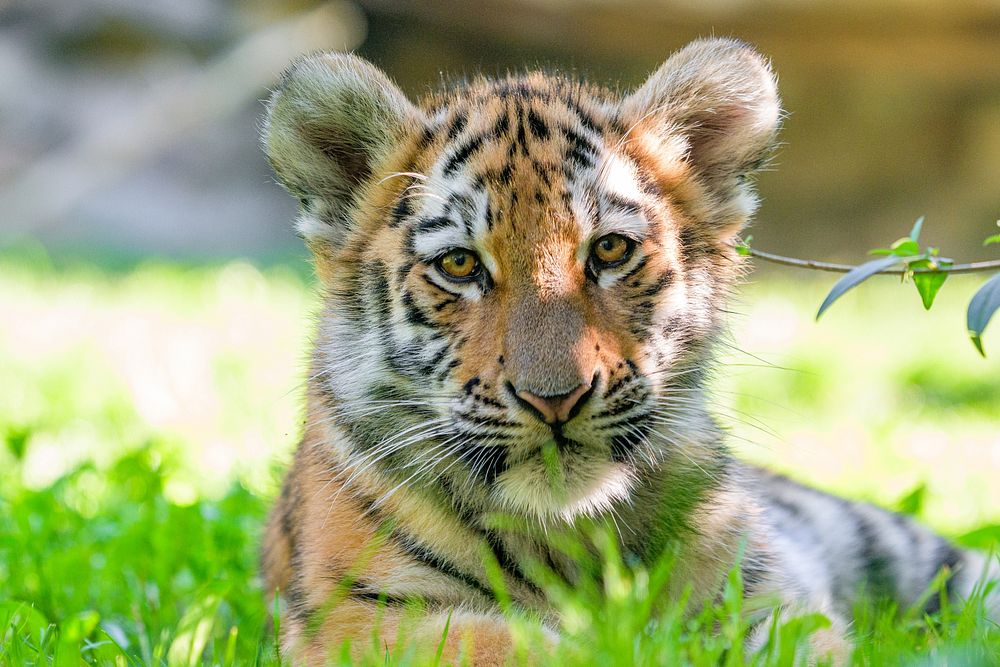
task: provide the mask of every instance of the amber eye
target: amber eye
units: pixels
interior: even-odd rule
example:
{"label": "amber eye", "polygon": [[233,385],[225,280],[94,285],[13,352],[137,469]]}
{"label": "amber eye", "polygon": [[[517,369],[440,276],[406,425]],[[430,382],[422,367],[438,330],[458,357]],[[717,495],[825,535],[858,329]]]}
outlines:
{"label": "amber eye", "polygon": [[436,263],[439,269],[448,277],[455,280],[460,281],[470,280],[477,275],[479,268],[479,260],[475,253],[469,250],[463,249],[454,249],[439,258]]}
{"label": "amber eye", "polygon": [[591,254],[595,268],[611,268],[624,263],[630,256],[634,246],[633,241],[619,234],[608,234],[596,240],[591,250]]}

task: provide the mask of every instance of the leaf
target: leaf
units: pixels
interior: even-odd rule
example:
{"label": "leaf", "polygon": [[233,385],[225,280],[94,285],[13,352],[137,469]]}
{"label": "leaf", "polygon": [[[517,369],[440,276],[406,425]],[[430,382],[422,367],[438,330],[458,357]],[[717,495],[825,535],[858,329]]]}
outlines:
{"label": "leaf", "polygon": [[1000,234],[996,234],[986,238],[983,243],[983,246],[988,246],[988,245],[1000,243]]}
{"label": "leaf", "polygon": [[1000,524],[994,524],[981,527],[956,538],[957,542],[964,547],[988,551],[1000,546]]}
{"label": "leaf", "polygon": [[919,243],[907,237],[899,239],[890,246],[890,249],[894,255],[902,257],[907,257],[920,254],[920,248]]}
{"label": "leaf", "polygon": [[922,511],[927,491],[927,487],[925,483],[920,483],[897,502],[897,509],[900,513],[912,516],[919,515]]}
{"label": "leaf", "polygon": [[930,310],[933,304],[936,295],[948,277],[948,273],[941,271],[924,271],[913,274],[913,282],[922,300],[922,302],[926,310]]}
{"label": "leaf", "polygon": [[453,609],[449,609],[441,639],[440,639],[433,663],[434,666],[440,665],[449,632]]}
{"label": "leaf", "polygon": [[996,274],[982,286],[969,303],[967,314],[967,326],[970,337],[980,354],[985,357],[985,352],[982,344],[981,337],[993,314],[1000,306],[1000,274]]}
{"label": "leaf", "polygon": [[834,285],[817,312],[816,320],[842,295],[865,280],[880,272],[893,267],[902,263],[901,257],[889,256],[867,262],[856,267],[846,274]]}
{"label": "leaf", "polygon": [[741,241],[737,241],[735,248],[738,255],[745,256],[751,256],[751,249],[750,244],[753,239],[753,235],[749,235],[745,239]]}
{"label": "leaf", "polygon": [[915,243],[919,241],[919,237],[921,232],[925,217],[923,215],[916,220],[912,229],[911,230],[909,237]]}
{"label": "leaf", "polygon": [[11,452],[18,461],[23,460],[31,434],[30,430],[22,428],[13,428],[8,431],[5,439],[8,447]]}
{"label": "leaf", "polygon": [[893,255],[901,257],[908,257],[920,254],[920,248],[919,243],[908,237],[903,237],[898,239],[888,248],[879,248],[870,250],[868,254],[875,256],[882,256]]}

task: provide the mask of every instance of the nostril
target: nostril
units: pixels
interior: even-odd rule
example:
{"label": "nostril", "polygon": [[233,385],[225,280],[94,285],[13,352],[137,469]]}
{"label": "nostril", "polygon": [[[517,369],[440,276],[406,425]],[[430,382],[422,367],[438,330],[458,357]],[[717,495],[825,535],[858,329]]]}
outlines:
{"label": "nostril", "polygon": [[524,390],[513,392],[522,405],[527,407],[538,416],[547,424],[554,424],[567,422],[578,413],[592,392],[592,384],[581,384],[569,392],[555,395],[543,396]]}

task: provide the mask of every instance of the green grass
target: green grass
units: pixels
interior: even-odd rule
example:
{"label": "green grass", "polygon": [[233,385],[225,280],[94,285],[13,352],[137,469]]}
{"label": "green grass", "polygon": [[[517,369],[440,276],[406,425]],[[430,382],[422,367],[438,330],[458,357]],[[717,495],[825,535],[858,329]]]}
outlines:
{"label": "green grass", "polygon": [[[314,300],[303,272],[233,263],[204,268],[151,264],[110,272],[87,266],[54,268],[37,257],[0,256],[0,655],[3,664],[276,664],[277,660],[256,568],[260,528],[301,424],[300,393]],[[732,422],[733,442],[740,454],[828,489],[917,513],[939,531],[986,548],[1000,532],[1000,335],[989,331],[984,339],[990,359],[981,360],[965,337],[962,310],[978,280],[956,277],[945,287],[933,312],[924,313],[912,288],[880,280],[845,297],[816,325],[811,317],[831,281],[782,272],[742,289],[727,368],[718,378],[719,413]],[[820,618],[798,619],[774,630],[775,641],[759,655],[743,655],[739,640],[746,628],[743,600],[731,592],[718,606],[689,619],[679,608],[655,610],[651,603],[670,570],[633,571],[608,552],[601,581],[571,591],[549,586],[565,617],[566,638],[559,664],[796,664]],[[862,614],[855,627],[857,664],[993,665],[1000,654],[1000,633],[971,605],[928,620],[913,611],[884,609]],[[527,638],[532,624],[514,620]],[[373,646],[371,663],[386,658]],[[416,659],[403,651],[392,662]]]}

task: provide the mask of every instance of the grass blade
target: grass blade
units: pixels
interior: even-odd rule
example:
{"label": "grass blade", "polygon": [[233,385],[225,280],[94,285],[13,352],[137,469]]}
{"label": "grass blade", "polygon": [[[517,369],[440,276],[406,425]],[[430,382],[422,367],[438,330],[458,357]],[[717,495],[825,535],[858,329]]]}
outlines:
{"label": "grass blade", "polygon": [[189,607],[181,619],[178,632],[170,646],[167,655],[169,667],[192,667],[200,663],[202,655],[209,641],[217,612],[222,600],[220,596],[210,594],[199,602]]}

